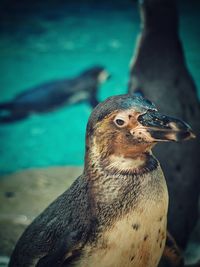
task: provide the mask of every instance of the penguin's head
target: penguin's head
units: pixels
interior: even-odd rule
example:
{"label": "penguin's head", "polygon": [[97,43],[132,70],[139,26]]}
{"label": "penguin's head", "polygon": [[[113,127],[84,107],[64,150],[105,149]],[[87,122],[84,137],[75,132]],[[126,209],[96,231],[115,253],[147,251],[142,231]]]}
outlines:
{"label": "penguin's head", "polygon": [[126,157],[133,157],[138,154],[148,152],[157,142],[176,141],[187,140],[195,137],[189,125],[179,119],[173,118],[159,113],[154,104],[148,100],[140,96],[127,95],[114,96],[99,104],[93,111],[88,122],[87,133],[87,141],[89,142],[92,140],[95,145],[101,153],[106,152],[107,154],[115,154],[122,155]]}
{"label": "penguin's head", "polygon": [[111,75],[107,72],[105,68],[102,66],[97,65],[97,66],[92,67],[89,69],[83,72],[81,75],[82,76],[94,79],[95,80],[99,83],[97,84],[101,84],[103,83],[109,79],[110,79]]}

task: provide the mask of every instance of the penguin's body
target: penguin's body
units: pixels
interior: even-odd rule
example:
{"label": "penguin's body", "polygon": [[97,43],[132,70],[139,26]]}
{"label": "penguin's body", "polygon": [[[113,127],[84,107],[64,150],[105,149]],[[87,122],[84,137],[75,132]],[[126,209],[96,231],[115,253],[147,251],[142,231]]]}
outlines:
{"label": "penguin's body", "polygon": [[127,95],[122,95],[109,98],[95,108],[89,120],[87,128],[85,166],[83,174],[73,183],[71,187],[50,205],[42,214],[37,217],[24,233],[18,242],[12,255],[9,267],[27,267],[31,266],[44,267],[74,266],[81,267],[130,267],[157,267],[164,249],[166,237],[166,226],[168,202],[168,196],[166,183],[162,171],[158,162],[151,153],[151,148],[157,141],[182,140],[192,138],[191,128],[179,120],[164,116],[158,113],[154,105],[150,102],[140,97],[134,97]]}
{"label": "penguin's body", "polygon": [[51,111],[63,106],[78,103],[84,101],[89,101],[89,102],[93,108],[98,104],[97,95],[98,86],[108,78],[109,76],[103,67],[97,66],[89,69],[82,73],[78,77],[71,79],[64,79],[53,81],[40,85],[21,93],[15,97],[12,101],[5,103],[0,103],[0,122],[4,123],[11,122],[23,119],[30,115],[32,113],[42,113]]}
{"label": "penguin's body", "polygon": [[[118,208],[117,207],[111,211],[107,211],[106,217],[109,215],[110,221],[110,225],[105,227],[97,236],[98,241],[91,244],[86,245],[83,251],[83,257],[77,266],[93,266],[116,267],[124,266],[129,267],[135,266],[140,267],[146,266],[150,267],[154,267],[158,265],[161,256],[165,245],[166,233],[166,218],[168,203],[168,196],[167,189],[164,178],[160,180],[162,173],[158,178],[158,186],[156,190],[160,191],[156,193],[154,184],[155,180],[154,174],[161,170],[156,169],[156,171],[151,173],[151,175],[144,175],[144,179],[138,187],[139,191],[134,194],[138,194],[141,189],[141,195],[146,193],[146,198],[138,195],[138,197],[134,196],[133,190],[133,182],[131,178],[124,189],[128,195],[127,206],[127,212],[124,208],[124,215],[120,215],[121,211],[117,212]],[[125,202],[126,195],[124,194],[117,204],[118,204],[120,208],[120,203]],[[101,228],[104,226],[104,221],[108,219],[108,218],[103,218]],[[154,197],[150,196],[149,192],[151,192],[154,191]],[[111,209],[110,208],[108,203],[107,210]]]}
{"label": "penguin's body", "polygon": [[[50,267],[63,266],[69,266],[73,262],[72,266],[89,267],[95,266],[108,267],[135,266],[140,267],[144,266],[152,267],[157,266],[165,245],[166,231],[166,218],[168,202],[168,196],[164,178],[162,178],[156,191],[160,189],[160,192],[154,192],[153,198],[150,194],[151,189],[155,190],[154,185],[150,189],[148,183],[154,178],[155,170],[151,175],[145,175],[141,185],[140,184],[142,193],[146,193],[146,199],[141,196],[137,198],[132,191],[129,196],[126,202],[127,210],[122,211],[127,215],[122,214],[119,208],[126,197],[125,192],[116,204],[114,192],[120,185],[116,184],[112,192],[111,198],[99,208],[98,213],[90,214],[91,204],[88,198],[87,178],[81,176],[72,186],[69,191],[65,193],[45,211],[48,216],[39,216],[34,222],[35,227],[28,231],[24,236],[25,243],[17,251],[22,253],[17,260],[13,255],[11,266],[36,266],[39,257],[43,258],[37,266],[46,266]],[[133,182],[131,177],[125,188],[126,194],[133,189]],[[65,256],[66,258],[64,265],[59,265],[59,258],[63,261]],[[110,191],[111,182],[104,182]],[[24,253],[32,253],[25,257]],[[68,207],[67,203],[74,203]],[[63,214],[63,207],[65,207],[65,213]],[[102,214],[103,209],[106,213]],[[36,257],[31,258],[34,254]],[[108,192],[104,192],[107,196]],[[26,258],[26,262],[22,261]],[[117,180],[120,177],[116,176]],[[145,179],[149,180],[146,183]],[[139,202],[136,205],[135,201]],[[154,236],[158,237],[155,240]],[[47,259],[45,256],[48,253]],[[101,204],[99,199],[99,205]]]}
{"label": "penguin's body", "polygon": [[[144,96],[152,100],[158,107],[161,112],[182,118],[190,123],[195,132],[200,132],[200,107],[195,86],[186,66],[184,55],[178,32],[178,17],[175,0],[144,0],[139,3],[141,13],[142,27],[142,31],[139,38],[137,48],[132,61],[130,73],[129,90],[129,94],[141,90]],[[200,181],[199,176],[200,170],[199,157],[200,143],[197,138],[194,142],[188,143],[184,146],[180,144],[165,144],[156,146],[155,153],[159,160],[163,169],[169,190],[170,202],[168,220],[168,229],[174,237],[178,244],[182,249],[186,247],[190,234],[194,227],[198,217],[198,199],[200,191]],[[189,201],[185,201],[185,196],[189,197]]]}

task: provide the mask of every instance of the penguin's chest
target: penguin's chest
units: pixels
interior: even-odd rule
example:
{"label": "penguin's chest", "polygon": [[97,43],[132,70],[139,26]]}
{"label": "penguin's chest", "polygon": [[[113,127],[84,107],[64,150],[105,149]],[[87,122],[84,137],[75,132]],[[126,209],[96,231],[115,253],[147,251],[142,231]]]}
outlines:
{"label": "penguin's chest", "polygon": [[156,267],[158,264],[164,249],[166,237],[166,221],[168,202],[167,196],[160,201],[151,200],[144,200],[145,204],[141,202],[139,206],[122,218],[118,220],[116,220],[110,228],[101,234],[94,245],[87,245],[85,248],[85,252],[80,265],[82,267],[95,267],[93,266],[102,267]]}

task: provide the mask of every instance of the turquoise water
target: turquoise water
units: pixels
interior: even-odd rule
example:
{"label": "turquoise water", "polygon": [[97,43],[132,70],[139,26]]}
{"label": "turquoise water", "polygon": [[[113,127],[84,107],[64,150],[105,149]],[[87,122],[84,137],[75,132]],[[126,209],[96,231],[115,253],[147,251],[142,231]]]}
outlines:
{"label": "turquoise water", "polygon": [[[2,34],[0,42],[0,66],[1,70],[0,83],[0,102],[8,100],[18,93],[33,86],[50,80],[74,76],[86,68],[96,64],[104,65],[112,75],[112,79],[102,86],[99,91],[99,99],[102,100],[111,95],[125,93],[128,80],[128,68],[137,35],[139,31],[139,18],[136,4],[128,1],[118,5],[105,3],[97,7],[93,5],[75,5],[55,10],[56,16],[47,17],[43,16],[35,16],[25,20],[15,31]],[[34,115],[25,120],[13,124],[0,126],[0,174],[33,167],[41,167],[61,165],[82,165],[84,158],[84,146],[86,122],[91,111],[90,105],[84,103],[66,107],[51,113]],[[200,33],[197,24],[199,14],[197,8],[190,8],[189,4],[181,7],[181,34],[184,44],[189,68],[199,89],[200,87]]]}

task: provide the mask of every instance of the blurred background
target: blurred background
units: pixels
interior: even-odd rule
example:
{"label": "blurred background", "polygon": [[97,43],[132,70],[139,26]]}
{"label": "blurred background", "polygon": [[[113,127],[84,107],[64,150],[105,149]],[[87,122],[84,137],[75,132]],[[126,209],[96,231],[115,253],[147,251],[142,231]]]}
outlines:
{"label": "blurred background", "polygon": [[[50,85],[56,88],[57,81],[62,80],[85,81],[81,73],[95,66],[102,66],[112,76],[103,83],[98,85],[97,95],[98,101],[102,101],[109,96],[126,93],[129,79],[129,66],[136,44],[137,37],[140,32],[140,19],[137,1],[131,0],[48,0],[44,1],[34,0],[0,0],[0,105],[13,99],[22,92],[35,88],[45,89]],[[47,112],[31,114],[26,118],[8,123],[1,123],[1,109],[0,113],[0,202],[2,203],[0,211],[0,255],[9,256],[18,238],[26,226],[55,198],[64,191],[81,172],[84,161],[86,123],[93,108],[89,100],[73,104],[67,103]],[[195,0],[177,0],[180,23],[179,31],[188,67],[195,83],[200,97],[200,0]],[[200,231],[196,231],[192,242],[186,252],[187,259],[191,262],[200,258]],[[71,97],[75,99],[80,96],[81,89],[78,93],[71,93]],[[8,258],[0,257],[0,267],[2,262],[8,263]]]}
{"label": "blurred background", "polygon": [[[67,0],[30,1],[0,0],[0,102],[8,101],[21,92],[43,83],[58,79],[75,77],[88,68],[98,64],[104,67],[113,76],[98,89],[98,99],[103,100],[108,96],[127,92],[127,88],[129,73],[129,65],[136,42],[136,37],[140,30],[140,20],[136,1],[128,0],[102,1],[92,0],[77,1]],[[86,102],[74,105],[67,105],[53,112],[41,114],[35,114],[24,120],[8,124],[0,124],[0,175],[28,168],[39,167],[71,165],[82,165],[84,158],[84,144],[86,123],[92,107]],[[199,14],[200,4],[198,0],[186,0],[178,2],[180,17],[180,33],[189,69],[196,83],[198,90],[200,87],[200,18]]]}

